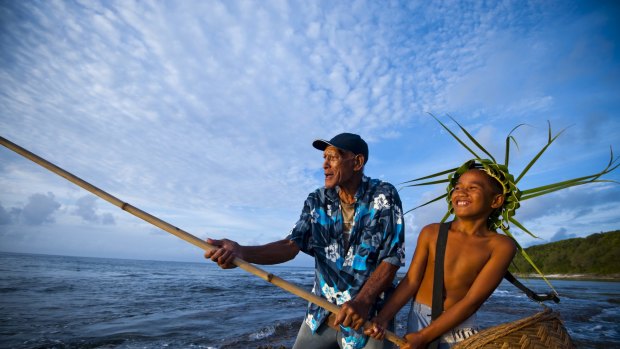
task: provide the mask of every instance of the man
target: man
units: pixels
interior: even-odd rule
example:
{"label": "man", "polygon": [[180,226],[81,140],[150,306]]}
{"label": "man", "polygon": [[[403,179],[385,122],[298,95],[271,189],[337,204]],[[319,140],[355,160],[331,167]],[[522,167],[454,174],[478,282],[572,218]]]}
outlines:
{"label": "man", "polygon": [[440,224],[432,224],[423,228],[419,236],[413,259],[406,276],[399,284],[394,294],[374,320],[375,325],[365,332],[378,340],[384,337],[384,328],[390,319],[413,297],[414,301],[409,315],[406,339],[408,344],[400,348],[407,349],[424,348],[436,338],[440,338],[439,349],[448,348],[472,335],[478,331],[475,316],[476,311],[498,286],[516,252],[516,246],[513,240],[507,236],[499,234],[491,228],[493,219],[504,206],[505,196],[509,190],[498,179],[504,174],[478,164],[472,160],[465,164],[469,168],[460,176],[457,171],[452,182],[453,187],[450,191],[451,208],[456,218],[451,224],[448,230],[444,261],[443,292],[443,312],[437,319],[430,322],[435,266],[435,247],[439,238]]}
{"label": "man", "polygon": [[329,312],[310,303],[293,348],[297,349],[316,348],[384,348],[383,342],[371,339],[364,335],[361,328],[365,321],[379,310],[388,293],[393,290],[393,282],[397,269],[404,264],[404,226],[401,202],[397,191],[391,184],[365,176],[363,171],[368,158],[368,144],[358,135],[344,132],[334,137],[329,141],[317,140],[312,143],[314,147],[324,152],[323,170],[325,186],[310,193],[306,200],[300,217],[290,233],[285,239],[259,246],[242,246],[233,241],[208,239],[209,243],[219,248],[206,253],[205,257],[216,262],[223,268],[230,268],[235,257],[257,264],[274,264],[289,261],[301,251],[315,257],[315,277],[313,293],[341,306],[340,312],[336,315],[335,324],[340,327],[340,333],[326,325]]}

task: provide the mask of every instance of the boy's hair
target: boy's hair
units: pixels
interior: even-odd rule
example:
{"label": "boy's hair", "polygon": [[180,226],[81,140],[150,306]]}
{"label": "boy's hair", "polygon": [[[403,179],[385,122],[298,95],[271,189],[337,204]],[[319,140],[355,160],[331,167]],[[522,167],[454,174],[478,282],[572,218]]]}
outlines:
{"label": "boy's hair", "polygon": [[[475,162],[470,165],[469,170],[478,170],[484,173],[485,177],[488,179],[488,183],[491,185],[492,193],[497,194],[503,195],[505,191],[504,187],[500,178],[502,178],[504,174],[500,173],[492,175],[480,164]],[[458,183],[458,177],[457,180]]]}
{"label": "boy's hair", "polygon": [[505,196],[504,204],[492,212],[488,218],[487,223],[488,228],[494,230],[502,228],[502,226],[507,229],[508,225],[508,219],[513,216],[516,209],[519,208],[519,200],[521,193],[514,184],[514,178],[508,171],[507,167],[496,163],[486,159],[473,159],[466,162],[453,173],[449,177],[449,183],[447,189],[448,196],[446,198],[448,202],[449,213],[453,214],[454,212],[451,200],[451,195],[461,175],[466,172],[474,169],[482,171],[489,177],[489,181],[496,194],[500,194]]}

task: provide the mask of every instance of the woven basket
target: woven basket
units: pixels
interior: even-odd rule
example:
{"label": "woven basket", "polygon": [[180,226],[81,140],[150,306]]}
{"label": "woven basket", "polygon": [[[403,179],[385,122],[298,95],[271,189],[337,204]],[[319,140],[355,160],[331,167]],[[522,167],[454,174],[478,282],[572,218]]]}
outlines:
{"label": "woven basket", "polygon": [[544,310],[529,317],[512,322],[503,324],[486,329],[471,337],[453,346],[452,349],[493,348],[503,349],[552,348],[556,349],[575,348],[573,343],[557,312],[553,312],[550,308],[545,308]]}

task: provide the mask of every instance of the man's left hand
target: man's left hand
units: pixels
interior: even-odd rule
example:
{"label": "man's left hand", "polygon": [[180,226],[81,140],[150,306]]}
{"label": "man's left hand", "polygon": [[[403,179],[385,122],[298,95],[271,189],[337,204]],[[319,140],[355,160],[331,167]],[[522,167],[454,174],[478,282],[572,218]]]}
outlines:
{"label": "man's left hand", "polygon": [[359,330],[365,323],[368,316],[371,305],[360,301],[352,300],[347,302],[342,305],[336,317],[335,322],[336,326],[341,324],[346,327],[351,327],[356,330]]}

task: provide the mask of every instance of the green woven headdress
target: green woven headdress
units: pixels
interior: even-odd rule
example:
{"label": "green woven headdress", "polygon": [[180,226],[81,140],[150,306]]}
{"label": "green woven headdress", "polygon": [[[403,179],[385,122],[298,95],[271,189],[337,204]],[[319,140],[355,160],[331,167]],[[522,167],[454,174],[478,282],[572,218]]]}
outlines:
{"label": "green woven headdress", "polygon": [[[467,137],[479,150],[485,154],[484,158],[479,155],[436,117],[431,114],[434,119],[456,140],[475,157],[467,161],[461,166],[405,182],[406,187],[447,183],[447,192],[406,212],[408,212],[445,198],[448,203],[448,211],[442,219],[442,223],[449,218],[453,211],[450,195],[459,177],[469,169],[476,168],[482,170],[497,181],[501,185],[505,199],[503,206],[492,213],[488,221],[488,228],[495,230],[501,230],[515,241],[519,250],[523,256],[553,289],[542,273],[511,233],[510,228],[511,223],[533,237],[538,238],[522,225],[514,216],[516,211],[523,201],[570,187],[596,182],[610,182],[619,183],[615,181],[598,179],[602,176],[614,170],[619,166],[618,157],[614,157],[612,148],[609,162],[605,168],[598,173],[525,190],[521,190],[516,186],[523,177],[552,143],[563,133],[565,129],[553,136],[549,123],[547,143],[527,165],[515,180],[508,168],[511,141],[518,145],[512,133],[523,124],[514,127],[506,138],[505,158],[503,164],[498,163],[492,155],[461,125],[457,121],[450,117]],[[441,177],[448,174],[447,178],[424,182],[420,181]]]}

